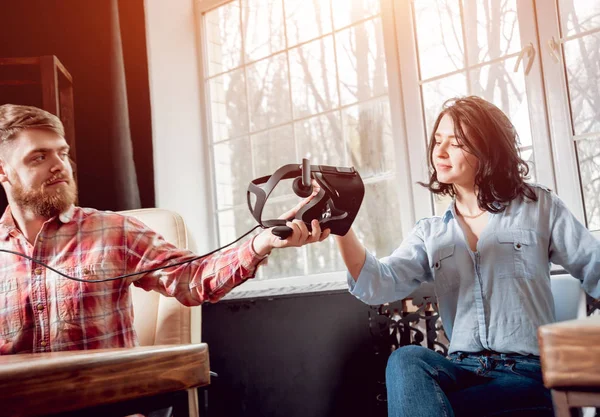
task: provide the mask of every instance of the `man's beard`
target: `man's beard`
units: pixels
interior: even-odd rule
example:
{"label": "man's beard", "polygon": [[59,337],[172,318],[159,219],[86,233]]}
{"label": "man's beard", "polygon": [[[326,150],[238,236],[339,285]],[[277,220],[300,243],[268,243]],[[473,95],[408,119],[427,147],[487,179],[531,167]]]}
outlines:
{"label": "man's beard", "polygon": [[[20,180],[15,181],[12,190],[13,197],[15,204],[23,208],[31,210],[35,214],[45,218],[49,218],[57,216],[67,209],[77,201],[77,189],[72,179],[68,179],[65,177],[60,176],[52,178],[44,183],[39,189],[33,189],[25,190]],[[65,184],[50,188],[48,185],[58,179],[63,179],[69,181]]]}

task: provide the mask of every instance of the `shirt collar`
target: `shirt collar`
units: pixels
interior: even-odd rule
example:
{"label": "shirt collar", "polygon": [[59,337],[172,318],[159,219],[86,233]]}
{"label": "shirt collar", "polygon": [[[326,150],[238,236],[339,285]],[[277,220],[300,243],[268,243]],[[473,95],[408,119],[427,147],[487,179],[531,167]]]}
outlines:
{"label": "shirt collar", "polygon": [[65,224],[71,222],[73,219],[75,212],[75,207],[76,206],[72,205],[71,206],[61,213],[58,217],[58,218],[61,222]]}
{"label": "shirt collar", "polygon": [[[454,198],[444,213],[442,217],[444,223],[448,223],[451,218],[456,218],[455,200]],[[509,203],[505,203],[495,202],[491,204],[497,209],[500,209],[509,205]]]}
{"label": "shirt collar", "polygon": [[[17,229],[11,210],[9,205],[0,219],[0,240],[6,240],[11,232],[12,231]],[[58,220],[64,224],[68,223],[72,221],[75,213],[75,207],[76,206],[72,205],[64,211],[58,216]]]}
{"label": "shirt collar", "polygon": [[447,224],[450,220],[450,219],[455,217],[456,216],[455,209],[455,201],[454,198],[444,213],[442,217],[442,220]]}
{"label": "shirt collar", "polygon": [[6,240],[11,230],[17,229],[16,228],[10,209],[10,206],[7,206],[4,213],[0,219],[0,240]]}

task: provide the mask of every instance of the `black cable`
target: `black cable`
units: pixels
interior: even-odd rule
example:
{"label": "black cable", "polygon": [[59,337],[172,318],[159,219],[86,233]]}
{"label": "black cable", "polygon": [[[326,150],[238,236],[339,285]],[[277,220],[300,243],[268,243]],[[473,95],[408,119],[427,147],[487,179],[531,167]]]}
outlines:
{"label": "black cable", "polygon": [[223,249],[237,242],[261,226],[262,225],[258,225],[253,228],[235,240],[219,248],[200,256],[198,256],[188,260],[175,263],[138,272],[118,276],[109,278],[92,280],[83,279],[69,276],[40,261],[37,260],[25,254],[5,249],[0,249],[0,252],[8,253],[25,258],[54,272],[61,276],[75,281],[95,283],[111,281],[126,278],[137,275],[149,273],[163,269],[181,265],[192,262],[210,255]]}

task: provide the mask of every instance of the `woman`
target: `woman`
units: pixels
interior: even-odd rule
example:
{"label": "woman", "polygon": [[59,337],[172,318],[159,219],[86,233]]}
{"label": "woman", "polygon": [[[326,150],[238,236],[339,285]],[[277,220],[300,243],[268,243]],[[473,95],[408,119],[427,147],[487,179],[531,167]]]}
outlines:
{"label": "woman", "polygon": [[399,300],[407,296],[423,282],[433,282],[438,298],[441,318],[450,342],[448,359],[421,346],[409,346],[398,349],[389,358],[386,374],[389,416],[553,416],[551,395],[542,382],[536,331],[539,326],[554,321],[554,308],[550,285],[550,262],[561,265],[572,275],[582,280],[582,286],[593,297],[600,297],[600,243],[572,214],[558,197],[546,188],[525,183],[529,169],[518,153],[518,136],[507,116],[494,105],[477,96],[449,100],[435,122],[429,148],[430,180],[425,186],[436,194],[453,196],[453,201],[443,216],[421,219],[398,248],[388,257],[378,260],[364,249],[352,231],[336,240],[348,269],[350,292],[365,303],[378,304]]}

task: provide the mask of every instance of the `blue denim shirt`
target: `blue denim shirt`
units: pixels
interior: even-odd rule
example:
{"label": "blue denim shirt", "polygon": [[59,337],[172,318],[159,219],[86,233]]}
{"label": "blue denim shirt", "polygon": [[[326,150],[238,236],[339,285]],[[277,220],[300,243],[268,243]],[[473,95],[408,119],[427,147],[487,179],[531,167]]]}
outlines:
{"label": "blue denim shirt", "polygon": [[456,217],[454,202],[442,216],[421,219],[398,248],[389,256],[379,260],[367,251],[366,261],[356,282],[348,273],[350,292],[365,303],[380,304],[403,299],[416,289],[422,282],[433,282],[438,298],[441,319],[445,330],[451,341],[449,351],[477,352],[486,349],[504,353],[539,354],[537,331],[538,326],[555,321],[554,305],[550,284],[550,263],[559,264],[573,276],[581,280],[583,289],[594,298],[600,297],[600,242],[573,215],[559,198],[547,189],[537,185],[531,185],[539,201],[519,198],[514,200],[499,214],[490,213],[488,222],[479,239],[476,252],[471,251]]}

